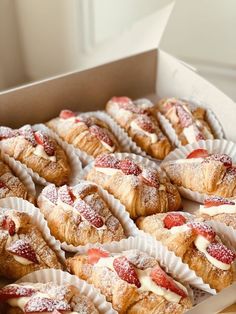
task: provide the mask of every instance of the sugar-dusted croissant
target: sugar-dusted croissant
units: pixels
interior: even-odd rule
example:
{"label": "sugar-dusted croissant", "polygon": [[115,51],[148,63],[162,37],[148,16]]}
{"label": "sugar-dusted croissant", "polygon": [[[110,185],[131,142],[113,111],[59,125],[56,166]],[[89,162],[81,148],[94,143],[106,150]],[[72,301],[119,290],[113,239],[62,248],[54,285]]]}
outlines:
{"label": "sugar-dusted croissant", "polygon": [[30,125],[26,125],[21,128],[16,130],[6,127],[0,127],[0,147],[4,153],[23,163],[48,181],[53,183],[59,186],[68,182],[71,171],[67,156],[64,151],[53,138],[50,137],[42,131],[34,131]]}
{"label": "sugar-dusted croissant", "polygon": [[77,287],[68,284],[60,285],[52,282],[44,283],[39,283],[26,282],[22,283],[8,285],[0,289],[0,303],[3,303],[4,311],[5,314],[47,313],[59,314],[62,313],[68,314],[72,313],[74,314],[78,313],[83,314],[97,314],[99,313],[90,299],[82,294],[80,292]]}
{"label": "sugar-dusted croissant", "polygon": [[165,99],[162,99],[155,108],[159,111],[168,119],[176,133],[182,145],[195,142],[200,140],[209,139],[214,139],[213,133],[206,119],[206,111],[204,108],[194,105],[182,100],[174,98],[169,98]]}
{"label": "sugar-dusted croissant", "polygon": [[112,116],[115,121],[122,127],[123,127],[132,139],[148,154],[153,157],[159,159],[164,159],[171,149],[171,145],[169,141],[166,136],[162,133],[155,115],[152,114],[152,103],[145,99],[141,100],[141,99],[136,102],[132,102],[132,100],[127,97],[114,97],[107,102],[106,109],[107,113]]}
{"label": "sugar-dusted croissant", "polygon": [[208,283],[213,288],[219,291],[228,286],[231,285],[236,278],[235,268],[233,264],[236,257],[235,253],[224,245],[211,227],[205,223],[196,221],[190,221],[187,215],[183,213],[169,213],[167,214],[158,214],[147,217],[140,217],[136,222],[139,228],[153,236],[156,239],[161,241],[169,250],[174,251],[176,255],[182,258],[183,262],[187,263],[191,269],[195,271],[197,275],[203,278],[204,282]]}
{"label": "sugar-dusted croissant", "polygon": [[146,253],[136,250],[130,250],[119,253],[110,253],[98,248],[91,248],[86,255],[78,255],[67,260],[67,265],[70,272],[85,280],[92,284],[102,292],[106,297],[107,301],[111,302],[114,309],[121,313],[134,314],[138,313],[142,314],[149,313],[155,314],[160,313],[173,313],[178,314],[183,313],[192,306],[187,289],[181,284],[168,275],[159,265],[157,260]]}
{"label": "sugar-dusted croissant", "polygon": [[97,185],[87,182],[82,182],[72,188],[65,185],[57,189],[54,185],[50,185],[44,188],[38,199],[38,205],[45,217],[52,234],[59,240],[75,246],[98,242],[103,243],[115,241],[118,241],[125,237],[124,231],[122,226],[118,219],[112,214],[111,210],[106,202],[99,193]]}
{"label": "sugar-dusted croissant", "polygon": [[217,196],[213,196],[206,198],[204,201],[204,205],[200,205],[200,207],[198,212],[197,215],[207,221],[209,220],[213,220],[218,221],[225,224],[226,225],[232,227],[236,230],[236,200],[234,199],[227,199]]}
{"label": "sugar-dusted croissant", "polygon": [[34,196],[30,194],[26,187],[17,176],[15,176],[9,166],[0,159],[0,198],[13,197],[11,196],[18,197],[34,202]]}
{"label": "sugar-dusted croissant", "polygon": [[80,149],[90,155],[94,157],[104,153],[109,153],[121,150],[120,149],[119,144],[116,138],[109,127],[105,122],[100,119],[93,117],[86,118],[75,113],[69,110],[63,110],[58,117],[51,120],[46,125],[53,130],[64,140],[75,147]]}
{"label": "sugar-dusted croissant", "polygon": [[177,185],[191,190],[206,194],[222,196],[223,197],[231,197],[236,196],[236,167],[232,163],[232,159],[228,155],[222,154],[209,154],[205,149],[197,149],[192,152],[184,159],[163,162],[161,166],[166,172],[172,182]]}
{"label": "sugar-dusted croissant", "polygon": [[145,167],[141,163],[137,163],[130,159],[126,158],[120,160],[113,155],[101,155],[95,159],[94,165],[88,174],[87,179],[96,183],[101,186],[121,201],[125,206],[132,219],[141,216],[150,215],[154,213],[176,210],[180,209],[181,205],[181,199],[177,188],[171,184],[169,180],[161,170],[157,168]]}
{"label": "sugar-dusted croissant", "polygon": [[56,268],[61,269],[62,267],[55,252],[52,250],[44,239],[39,229],[30,222],[30,217],[27,213],[19,212],[15,210],[8,210],[6,211],[0,211],[0,275],[12,279],[17,279],[33,271],[46,268]]}

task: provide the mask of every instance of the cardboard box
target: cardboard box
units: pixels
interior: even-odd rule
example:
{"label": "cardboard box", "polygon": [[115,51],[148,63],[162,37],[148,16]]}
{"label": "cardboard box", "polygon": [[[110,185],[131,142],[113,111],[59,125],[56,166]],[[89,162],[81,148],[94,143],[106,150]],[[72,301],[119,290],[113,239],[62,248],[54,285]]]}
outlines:
{"label": "cardboard box", "polygon": [[[28,123],[32,124],[46,121],[58,114],[61,109],[66,108],[79,111],[89,111],[103,108],[108,99],[115,95],[126,95],[134,99],[148,95],[151,99],[156,100],[163,97],[174,96],[191,99],[200,103],[212,109],[222,124],[227,138],[236,142],[236,104],[218,89],[198,75],[196,71],[181,61],[161,50],[161,36],[173,6],[169,6],[159,14],[161,24],[159,31],[156,35],[158,47],[145,52],[139,53],[139,47],[135,48],[135,42],[128,36],[122,39],[123,44],[131,42],[134,46],[131,56],[83,71],[69,73],[0,93],[0,124],[15,127]],[[230,305],[236,301],[236,283],[215,296],[210,297],[188,312],[190,313],[215,313]],[[139,27],[139,35],[141,39],[143,28]],[[150,41],[150,48],[153,48],[153,41]]]}

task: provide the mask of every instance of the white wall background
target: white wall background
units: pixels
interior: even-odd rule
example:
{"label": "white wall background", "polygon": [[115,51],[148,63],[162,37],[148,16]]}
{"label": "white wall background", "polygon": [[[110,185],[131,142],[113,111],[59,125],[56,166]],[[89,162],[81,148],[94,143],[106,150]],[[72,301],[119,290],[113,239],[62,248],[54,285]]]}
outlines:
{"label": "white wall background", "polygon": [[[72,70],[86,68],[117,56],[120,49],[120,55],[131,50],[134,45],[145,48],[148,36],[154,36],[158,26],[153,14],[169,0],[52,0],[48,1],[38,0],[0,0],[0,89],[5,89],[20,84],[25,81],[33,81]],[[235,81],[236,77],[236,42],[235,38],[236,20],[236,0],[177,0],[162,42],[162,48],[200,69],[201,74],[212,81],[232,97],[236,99]],[[119,47],[119,41],[130,33],[140,30],[144,21],[146,36],[135,36],[136,43],[131,41],[127,47]]]}

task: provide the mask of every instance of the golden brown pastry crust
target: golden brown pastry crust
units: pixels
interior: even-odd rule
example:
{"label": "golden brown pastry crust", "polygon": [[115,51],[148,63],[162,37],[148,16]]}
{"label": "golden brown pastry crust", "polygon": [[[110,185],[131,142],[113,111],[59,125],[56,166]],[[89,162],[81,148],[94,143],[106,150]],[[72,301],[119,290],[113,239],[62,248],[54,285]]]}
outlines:
{"label": "golden brown pastry crust", "polygon": [[[190,229],[184,232],[176,233],[171,233],[169,229],[165,228],[162,222],[166,215],[167,214],[158,214],[147,217],[140,217],[136,222],[138,228],[146,232],[152,236],[157,240],[161,241],[170,251],[172,251],[183,260],[183,262],[188,264],[190,268],[194,270],[198,276],[203,278],[203,281],[209,284],[213,288],[219,291],[228,286],[232,284],[235,279],[236,273],[233,265],[228,271],[221,270],[212,265],[207,259],[204,254],[199,251],[194,244],[194,242],[196,239],[197,235]],[[188,222],[188,218],[186,217],[186,218]]]}
{"label": "golden brown pastry crust", "polygon": [[[179,314],[183,313],[192,306],[189,297],[182,298],[178,303],[168,301],[163,297],[147,291],[139,291],[135,286],[128,283],[120,278],[116,273],[116,272],[106,267],[95,267],[89,264],[86,255],[78,255],[67,260],[67,266],[70,272],[92,284],[104,294],[107,300],[112,303],[114,309],[118,311],[119,314],[151,313],[155,314],[162,313],[172,313]],[[152,267],[159,263],[151,257],[150,267]]]}
{"label": "golden brown pastry crust", "polygon": [[[47,123],[47,126],[57,133],[60,137],[68,143],[92,156],[95,157],[101,154],[107,153],[116,152],[120,151],[120,147],[118,142],[112,131],[107,124],[103,121],[95,117],[89,117],[89,124],[83,123],[72,123],[64,119],[58,117],[51,120]],[[108,149],[97,136],[96,136],[90,132],[90,125],[95,125],[99,127],[108,134],[114,144],[114,148]]]}
{"label": "golden brown pastry crust", "polygon": [[205,213],[202,213],[198,215],[204,220],[207,221],[211,220],[220,222],[235,229],[236,229],[236,214],[234,213],[223,213],[212,216]]}
{"label": "golden brown pastry crust", "polygon": [[[22,212],[18,212],[14,210],[10,210],[1,214],[1,219],[6,215],[11,218],[14,222],[16,227],[16,233],[11,237],[8,232],[0,228],[0,275],[10,279],[18,279],[23,276],[34,271],[46,268],[53,268],[62,269],[62,265],[58,260],[56,253],[50,248],[43,238],[41,233],[38,228],[30,223],[30,216],[27,214]],[[7,251],[10,244],[14,242],[19,239],[27,241],[33,249],[35,251],[38,263],[33,263],[28,265],[24,265],[16,261],[11,253]]]}
{"label": "golden brown pastry crust", "polygon": [[[150,108],[145,109],[145,114],[137,113],[132,112],[127,110],[122,112],[118,103],[112,101],[112,98],[106,105],[106,110],[108,114],[112,116],[115,121],[122,127],[123,127],[130,137],[148,154],[153,157],[159,159],[164,159],[167,154],[171,151],[172,147],[168,139],[162,132],[159,125],[158,121]],[[153,143],[150,136],[146,135],[148,134],[132,127],[132,122],[136,123],[137,119],[141,119],[143,118],[153,125],[153,131],[149,134],[155,134],[158,140]],[[138,104],[134,105],[138,108],[142,108]]]}
{"label": "golden brown pastry crust", "polygon": [[103,218],[104,224],[104,228],[97,229],[86,220],[81,221],[82,217],[78,211],[72,207],[62,202],[58,198],[57,205],[53,204],[49,199],[44,196],[44,192],[38,197],[38,206],[45,217],[48,223],[49,228],[53,236],[60,241],[76,246],[99,242],[100,243],[106,243],[114,241],[118,241],[125,238],[124,229],[119,221],[112,213],[108,205],[99,193],[96,185],[87,182],[85,183],[81,183],[69,189],[75,197],[74,202],[78,199],[82,199]]}

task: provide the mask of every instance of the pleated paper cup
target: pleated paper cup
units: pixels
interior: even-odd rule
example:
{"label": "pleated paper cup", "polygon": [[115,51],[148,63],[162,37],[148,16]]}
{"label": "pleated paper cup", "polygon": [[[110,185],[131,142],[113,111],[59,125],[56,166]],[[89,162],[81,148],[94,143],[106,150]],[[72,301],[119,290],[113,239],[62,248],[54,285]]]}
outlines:
{"label": "pleated paper cup", "polygon": [[13,209],[18,211],[27,213],[31,217],[31,221],[33,225],[37,226],[37,227],[40,231],[42,233],[43,237],[51,249],[55,252],[62,264],[64,264],[65,260],[65,253],[61,250],[60,243],[60,242],[55,239],[51,234],[46,221],[38,208],[37,208],[31,203],[27,201],[20,198],[14,197],[10,197],[8,198],[0,199],[0,209],[4,211],[8,210],[9,209]]}
{"label": "pleated paper cup", "polygon": [[26,170],[26,169],[23,168],[21,163],[18,161],[10,157],[2,152],[0,152],[0,156],[1,160],[7,164],[12,170],[13,172],[20,180],[24,185],[31,196],[35,197],[36,196],[36,192],[35,185],[32,179],[32,178]]}
{"label": "pleated paper cup", "polygon": [[136,237],[131,237],[127,239],[124,239],[119,242],[109,244],[99,245],[101,244],[92,245],[88,245],[81,249],[77,255],[83,254],[87,253],[88,249],[94,247],[99,247],[112,253],[117,253],[129,250],[136,249],[140,251],[144,252],[153,257],[158,261],[163,268],[175,278],[186,285],[190,285],[197,288],[202,290],[211,294],[216,294],[216,291],[207,284],[203,282],[202,278],[198,277],[194,271],[189,268],[187,264],[183,263],[180,257],[177,257],[174,253],[170,251],[158,241],[154,240],[149,237],[141,236]]}
{"label": "pleated paper cup", "polygon": [[210,220],[206,222],[213,227],[213,228],[220,237],[224,243],[230,247],[235,251],[236,251],[236,229],[223,223],[215,220]]}
{"label": "pleated paper cup", "polygon": [[[82,180],[78,183],[90,183],[98,187],[98,191],[99,195],[103,198],[108,205],[111,212],[120,222],[122,226],[124,229],[126,237],[135,236],[139,235],[139,231],[132,219],[130,218],[129,214],[126,210],[124,205],[121,204],[119,200],[115,198],[105,190],[96,184],[92,182]],[[65,242],[61,242],[61,246],[65,251],[70,252],[77,252],[82,248],[85,246],[75,246],[71,244]],[[45,199],[43,195],[40,195],[38,199],[43,198]]]}
{"label": "pleated paper cup", "polygon": [[25,282],[30,283],[45,283],[52,282],[59,285],[73,285],[78,289],[81,294],[89,298],[93,303],[99,312],[105,314],[113,314],[117,313],[112,307],[111,303],[107,302],[104,296],[100,294],[100,292],[91,285],[75,276],[68,273],[60,270],[50,269],[45,269],[43,270],[35,271],[23,277],[15,283],[21,283]]}
{"label": "pleated paper cup", "polygon": [[[209,153],[214,154],[225,154],[229,155],[232,159],[233,163],[236,163],[236,143],[222,139],[220,140],[209,140],[203,141],[203,140],[177,148],[169,154],[167,156],[163,161],[163,163],[167,161],[172,161],[180,159],[185,159],[193,150],[201,148],[206,149]],[[204,203],[205,198],[209,195],[190,190],[183,187],[178,187],[180,193],[183,197],[188,199],[200,203]]]}

